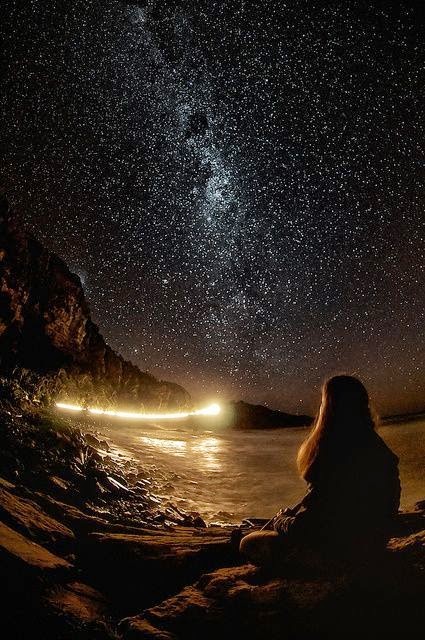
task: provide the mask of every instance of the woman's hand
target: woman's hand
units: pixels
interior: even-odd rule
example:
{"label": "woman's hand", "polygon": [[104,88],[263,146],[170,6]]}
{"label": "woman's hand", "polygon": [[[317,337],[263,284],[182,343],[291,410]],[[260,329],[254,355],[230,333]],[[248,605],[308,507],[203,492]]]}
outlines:
{"label": "woman's hand", "polygon": [[288,507],[284,507],[286,508],[281,508],[278,512],[275,517],[277,518],[282,516],[291,515],[292,515],[292,509]]}
{"label": "woman's hand", "polygon": [[279,510],[275,517],[273,521],[273,529],[278,533],[282,533],[286,535],[288,528],[295,519],[296,518],[294,508],[286,507]]}
{"label": "woman's hand", "polygon": [[292,515],[292,511],[290,508],[286,507],[285,508],[281,508],[274,517],[269,520],[262,528],[261,530],[274,530],[275,528],[275,523],[280,519],[288,515]]}

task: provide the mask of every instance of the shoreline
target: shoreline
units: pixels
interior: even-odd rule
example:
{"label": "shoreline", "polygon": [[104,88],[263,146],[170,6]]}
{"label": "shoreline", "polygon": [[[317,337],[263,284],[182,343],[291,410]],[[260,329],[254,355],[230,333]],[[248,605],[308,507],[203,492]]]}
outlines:
{"label": "shoreline", "polygon": [[[335,603],[347,618],[352,618],[364,604],[364,588],[389,602],[403,607],[401,618],[404,630],[415,624],[418,581],[417,562],[425,564],[425,500],[413,512],[400,514],[397,535],[389,546],[389,557],[371,577],[370,565],[352,575],[346,569],[327,575],[302,565],[287,565],[282,576],[269,575],[244,562],[238,551],[240,534],[249,530],[242,522],[238,528],[209,526],[195,513],[184,513],[155,496],[153,479],[140,466],[137,478],[127,460],[112,459],[110,447],[99,435],[75,429],[40,412],[14,410],[0,410],[0,559],[6,584],[4,623],[15,629],[16,637],[73,640],[184,640],[191,638],[243,637],[254,640],[266,635],[273,640],[278,640],[291,624],[302,630],[302,637],[316,639],[316,626],[334,624]],[[378,576],[398,574],[395,559],[403,564],[403,580],[399,580],[394,592],[394,576],[388,584]],[[375,623],[381,632],[388,624],[378,615]],[[334,637],[340,637],[341,630],[336,623]]]}
{"label": "shoreline", "polygon": [[[236,524],[247,517],[268,517],[283,505],[296,504],[305,492],[305,485],[299,478],[294,463],[297,449],[308,432],[301,428],[265,430],[198,429],[192,425],[128,425],[111,421],[89,420],[84,427],[80,421],[81,428],[97,431],[110,439],[111,449],[141,463],[156,466],[159,472],[157,493],[168,498],[184,510],[197,510],[207,523]],[[408,509],[418,500],[422,498],[422,488],[425,484],[425,476],[420,468],[421,452],[425,452],[423,447],[415,452],[409,450],[410,437],[423,439],[422,421],[408,424],[382,424],[377,430],[387,443],[399,456],[401,461],[400,470],[404,488],[401,508]]]}

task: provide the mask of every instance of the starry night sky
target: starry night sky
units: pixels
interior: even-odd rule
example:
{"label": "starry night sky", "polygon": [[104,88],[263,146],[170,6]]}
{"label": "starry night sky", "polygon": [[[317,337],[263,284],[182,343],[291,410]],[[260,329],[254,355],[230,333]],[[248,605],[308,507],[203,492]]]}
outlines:
{"label": "starry night sky", "polygon": [[64,259],[82,279],[95,321],[112,346],[153,375],[180,382],[200,400],[224,397],[267,403],[275,407],[305,412],[314,410],[322,377],[339,371],[357,372],[369,387],[380,412],[395,412],[425,408],[425,207],[424,168],[425,134],[424,3],[291,1],[287,2],[200,1],[125,3],[118,0],[62,2],[8,0],[2,5],[4,52],[1,62],[1,182],[21,222]]}

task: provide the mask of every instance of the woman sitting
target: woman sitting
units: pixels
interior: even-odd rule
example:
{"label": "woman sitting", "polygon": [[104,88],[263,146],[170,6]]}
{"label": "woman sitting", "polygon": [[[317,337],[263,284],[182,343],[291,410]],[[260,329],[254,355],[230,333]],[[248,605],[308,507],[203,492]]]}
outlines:
{"label": "woman sitting", "polygon": [[308,558],[311,551],[315,558],[353,560],[357,556],[370,557],[383,550],[390,536],[392,523],[398,511],[400,498],[400,487],[397,458],[375,431],[375,424],[370,410],[368,394],[363,384],[354,377],[344,375],[331,378],[323,385],[321,405],[312,430],[300,448],[297,459],[299,472],[308,484],[307,494],[296,507],[280,510],[270,523],[271,529],[250,533],[241,540],[240,550],[253,564],[274,567],[294,552]]}

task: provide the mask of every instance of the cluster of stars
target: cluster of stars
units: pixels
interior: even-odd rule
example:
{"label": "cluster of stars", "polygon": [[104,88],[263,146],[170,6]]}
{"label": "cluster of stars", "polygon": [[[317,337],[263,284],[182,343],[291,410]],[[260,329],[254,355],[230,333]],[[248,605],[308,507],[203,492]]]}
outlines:
{"label": "cluster of stars", "polygon": [[8,0],[3,26],[6,56],[2,97],[2,183],[21,221],[62,257],[82,279],[94,317],[110,344],[145,370],[181,383],[199,397],[224,396],[262,402],[289,410],[313,411],[321,379],[340,370],[358,373],[369,386],[382,413],[425,408],[425,329],[424,56],[422,44],[423,11],[403,2],[396,9],[381,3],[264,2],[179,2],[95,0],[49,5],[37,0],[22,4]]}

